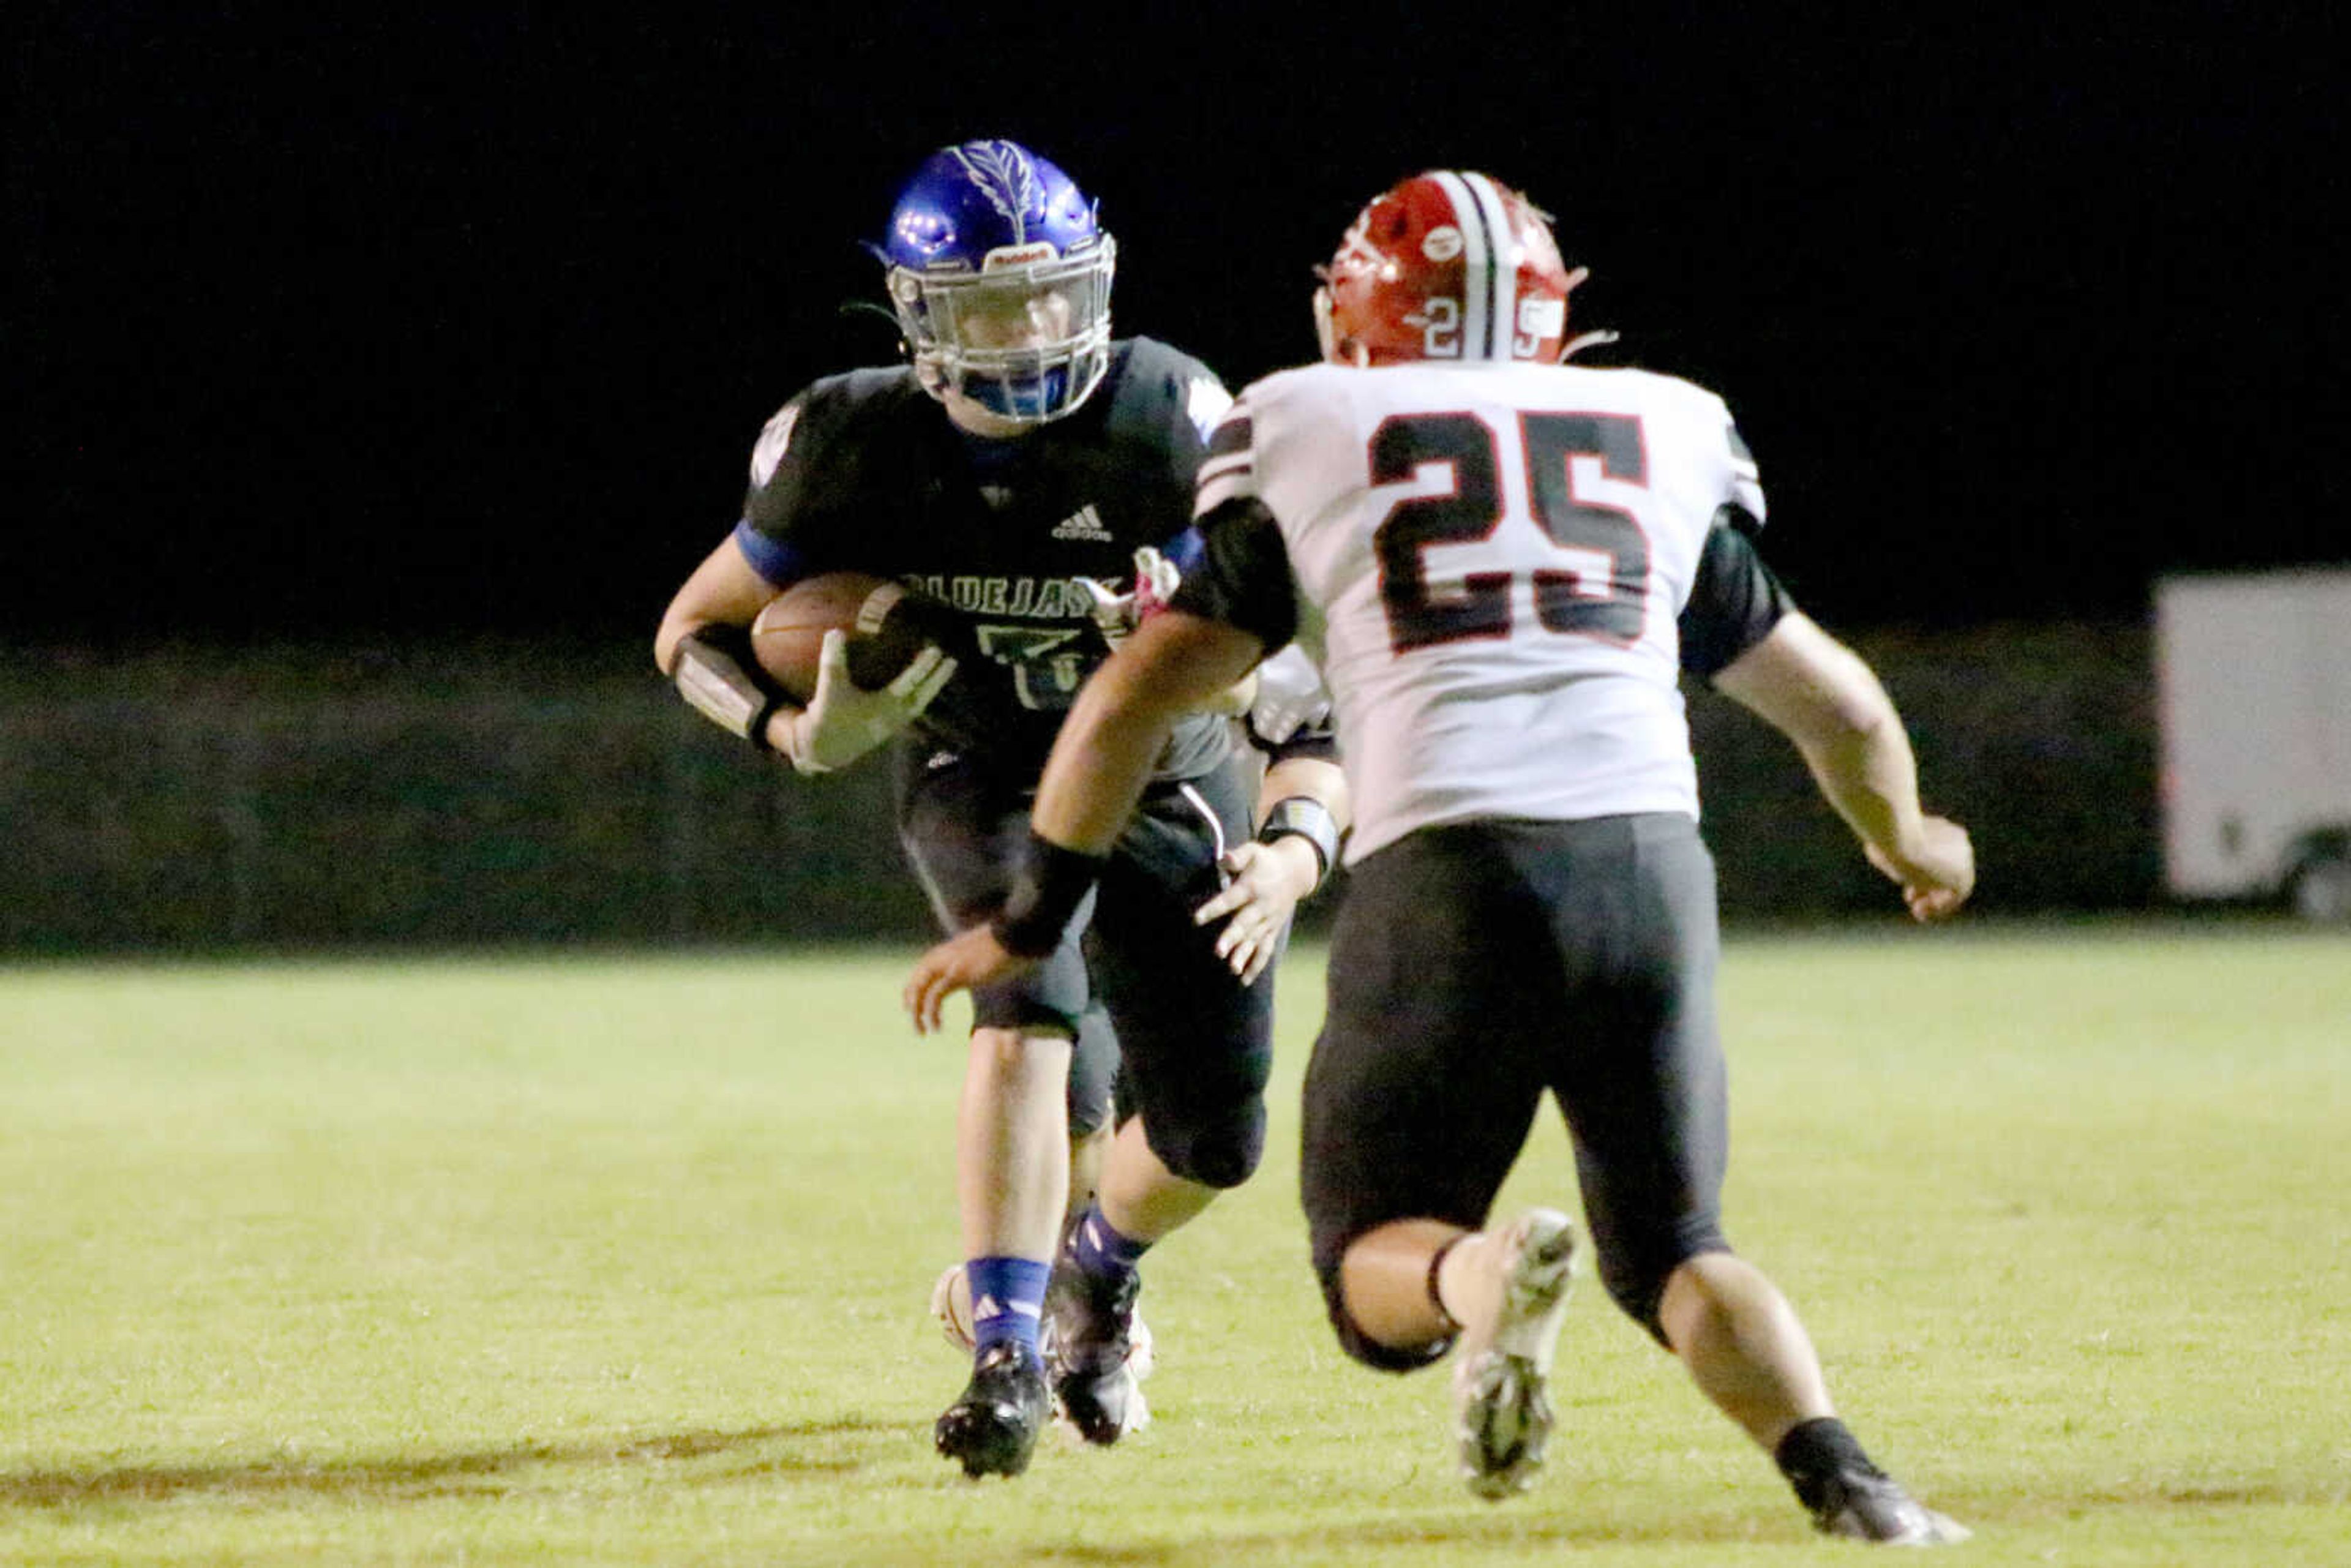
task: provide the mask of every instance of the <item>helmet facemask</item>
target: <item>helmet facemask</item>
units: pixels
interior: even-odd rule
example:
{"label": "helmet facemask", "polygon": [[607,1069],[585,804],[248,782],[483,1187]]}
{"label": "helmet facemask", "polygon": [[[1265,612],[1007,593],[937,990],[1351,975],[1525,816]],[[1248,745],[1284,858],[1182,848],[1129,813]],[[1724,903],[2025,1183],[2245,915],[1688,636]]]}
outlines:
{"label": "helmet facemask", "polygon": [[1115,242],[1104,234],[1094,243],[1068,257],[1052,255],[1049,245],[991,251],[979,271],[889,269],[888,291],[919,378],[935,395],[958,394],[1001,418],[1022,423],[1040,423],[1064,417],[1081,405],[1101,382],[1109,363],[1111,288],[1115,262]]}

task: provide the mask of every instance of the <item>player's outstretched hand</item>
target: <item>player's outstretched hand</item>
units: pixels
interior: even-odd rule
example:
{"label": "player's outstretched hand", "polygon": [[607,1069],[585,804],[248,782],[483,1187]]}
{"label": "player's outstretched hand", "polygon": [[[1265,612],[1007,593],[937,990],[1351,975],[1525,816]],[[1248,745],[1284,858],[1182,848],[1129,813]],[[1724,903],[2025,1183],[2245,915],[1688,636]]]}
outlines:
{"label": "player's outstretched hand", "polygon": [[1972,892],[1975,881],[1975,860],[1970,837],[1961,825],[1939,816],[1924,817],[1919,841],[1899,861],[1873,845],[1865,846],[1871,863],[1899,885],[1913,918],[1921,922],[1938,921],[1956,914]]}
{"label": "player's outstretched hand", "polygon": [[880,690],[869,692],[858,687],[849,675],[847,632],[838,629],[826,632],[820,651],[818,681],[807,708],[794,714],[778,716],[769,735],[777,748],[802,775],[832,771],[858,759],[904,729],[929,706],[956,674],[959,662],[935,644],[926,644],[899,674]]}
{"label": "player's outstretched hand", "polygon": [[1291,834],[1271,842],[1245,841],[1228,852],[1220,864],[1232,880],[1195,911],[1196,925],[1207,925],[1222,917],[1226,922],[1214,947],[1245,983],[1253,982],[1273,960],[1297,904],[1315,889],[1319,868],[1311,845]]}
{"label": "player's outstretched hand", "polygon": [[903,999],[919,1034],[929,1034],[940,1029],[944,1003],[956,992],[1014,977],[1031,967],[1037,960],[1011,954],[1000,944],[991,927],[982,924],[935,946],[919,959],[904,988]]}

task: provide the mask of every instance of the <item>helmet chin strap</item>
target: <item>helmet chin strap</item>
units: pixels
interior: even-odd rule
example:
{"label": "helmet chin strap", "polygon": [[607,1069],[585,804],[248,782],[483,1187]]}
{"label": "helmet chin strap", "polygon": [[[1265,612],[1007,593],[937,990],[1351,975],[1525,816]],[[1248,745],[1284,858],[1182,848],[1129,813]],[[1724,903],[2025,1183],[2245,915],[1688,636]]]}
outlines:
{"label": "helmet chin strap", "polygon": [[[1558,362],[1564,363],[1581,350],[1618,341],[1618,334],[1612,330],[1595,329],[1582,332],[1564,342],[1558,355]],[[1571,296],[1575,288],[1588,279],[1590,272],[1589,267],[1578,266],[1570,271],[1565,281],[1564,293]]]}
{"label": "helmet chin strap", "polygon": [[1617,341],[1618,334],[1613,330],[1594,329],[1578,335],[1564,344],[1558,357],[1559,361],[1563,363],[1582,350]]}

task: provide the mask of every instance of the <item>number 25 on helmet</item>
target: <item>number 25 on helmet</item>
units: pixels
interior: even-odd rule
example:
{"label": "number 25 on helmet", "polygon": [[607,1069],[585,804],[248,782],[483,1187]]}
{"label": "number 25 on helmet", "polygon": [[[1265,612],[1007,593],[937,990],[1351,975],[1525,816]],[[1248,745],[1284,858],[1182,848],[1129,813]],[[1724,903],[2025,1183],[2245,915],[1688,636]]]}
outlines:
{"label": "number 25 on helmet", "polygon": [[1588,270],[1565,268],[1546,218],[1522,194],[1479,172],[1434,170],[1407,179],[1374,199],[1356,218],[1332,260],[1316,271],[1322,283],[1314,300],[1318,334],[1325,360],[1363,367],[1416,361],[1556,361],[1611,333],[1567,337],[1568,297]]}
{"label": "number 25 on helmet", "polygon": [[1108,366],[1114,241],[1099,227],[1094,205],[1060,168],[1014,141],[992,140],[962,142],[933,153],[902,188],[879,254],[886,267],[887,290],[919,378],[932,395],[960,394],[999,417],[1022,423],[1042,423],[1073,413],[1098,386]]}

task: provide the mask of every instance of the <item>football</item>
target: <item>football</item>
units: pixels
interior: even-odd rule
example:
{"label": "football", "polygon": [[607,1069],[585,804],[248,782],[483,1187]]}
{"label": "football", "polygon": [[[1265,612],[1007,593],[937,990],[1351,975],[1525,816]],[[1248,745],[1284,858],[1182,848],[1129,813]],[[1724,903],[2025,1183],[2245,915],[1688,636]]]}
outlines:
{"label": "football", "polygon": [[906,589],[887,580],[865,573],[841,571],[820,574],[792,584],[765,608],[751,627],[751,647],[761,667],[799,704],[810,700],[817,682],[822,642],[827,632],[838,629],[849,634],[849,671],[853,684],[865,690],[878,690],[903,671],[923,644],[909,626],[895,636],[883,633],[891,611],[908,596]]}
{"label": "football", "polygon": [[852,683],[864,691],[878,691],[904,671],[927,645],[935,644],[957,662],[958,671],[924,712],[922,725],[932,739],[967,748],[1021,720],[1007,695],[1007,684],[980,678],[989,663],[981,655],[975,634],[956,612],[935,598],[879,576],[839,570],[795,582],[766,607],[751,627],[751,648],[761,668],[797,702],[806,705],[814,695],[825,633],[835,629],[847,633],[847,668]]}

